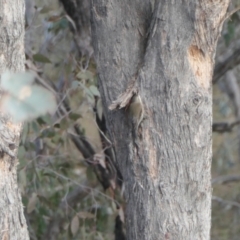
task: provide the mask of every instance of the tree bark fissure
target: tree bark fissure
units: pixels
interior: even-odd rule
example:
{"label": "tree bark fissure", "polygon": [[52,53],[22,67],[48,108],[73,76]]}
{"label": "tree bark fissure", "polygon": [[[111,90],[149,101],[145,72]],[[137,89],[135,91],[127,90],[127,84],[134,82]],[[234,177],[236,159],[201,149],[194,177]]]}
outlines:
{"label": "tree bark fissure", "polygon": [[[0,158],[0,224],[0,239],[8,240],[9,239],[22,239],[27,240],[29,237],[26,223],[23,211],[21,196],[17,184],[17,173],[16,173],[17,157],[16,159],[21,129],[21,124],[16,124],[12,122],[10,118],[2,113],[0,113],[0,149],[1,153]],[[7,0],[9,1],[0,0],[0,75],[7,70],[18,72],[16,71],[24,71],[25,56],[24,49],[24,12],[25,8],[24,4],[24,0]]]}
{"label": "tree bark fissure", "polygon": [[[211,83],[216,45],[226,12],[229,1],[160,1],[92,0],[92,37],[99,78],[99,86],[102,97],[109,130],[116,152],[117,162],[125,183],[127,239],[210,239],[211,192],[211,154],[212,106]],[[136,86],[143,102],[146,118],[140,126],[140,137],[135,140],[129,118],[124,110],[109,111],[108,106],[129,87],[130,80],[137,71]]]}

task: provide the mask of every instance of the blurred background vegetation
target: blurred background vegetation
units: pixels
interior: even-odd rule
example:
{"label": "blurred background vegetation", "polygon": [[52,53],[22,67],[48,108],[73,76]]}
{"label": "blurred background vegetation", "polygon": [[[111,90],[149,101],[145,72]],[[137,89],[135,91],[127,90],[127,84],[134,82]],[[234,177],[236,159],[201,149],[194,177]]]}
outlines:
{"label": "blurred background vegetation", "polygon": [[[34,73],[36,81],[54,93],[58,101],[58,111],[54,116],[46,115],[25,124],[22,135],[19,151],[19,157],[18,176],[31,239],[73,239],[94,240],[109,239],[124,240],[124,207],[123,190],[124,186],[121,181],[121,175],[114,166],[114,157],[108,137],[101,105],[101,101],[97,86],[96,70],[91,43],[90,28],[90,12],[88,0],[26,0],[26,31],[25,40],[26,68]],[[240,37],[240,13],[236,12],[226,21],[218,46],[216,57],[216,65],[213,80],[213,153],[212,172],[213,194],[211,240],[234,240],[240,239],[240,87]],[[233,0],[228,11],[236,9],[240,4],[240,0]]]}

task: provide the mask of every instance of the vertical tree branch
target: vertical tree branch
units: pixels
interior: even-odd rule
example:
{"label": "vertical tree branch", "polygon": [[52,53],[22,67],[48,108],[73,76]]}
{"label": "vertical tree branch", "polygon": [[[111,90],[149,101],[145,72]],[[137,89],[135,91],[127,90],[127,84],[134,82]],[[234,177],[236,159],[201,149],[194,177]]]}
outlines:
{"label": "vertical tree branch", "polygon": [[[21,124],[14,124],[9,117],[4,115],[1,112],[0,117],[0,152],[1,150],[0,159],[0,235],[0,239],[14,239],[27,240],[29,237],[26,222],[23,213],[23,208],[20,193],[17,184],[17,176],[16,172],[17,160],[17,152],[21,128]],[[24,13],[25,9],[24,0],[10,0],[8,1],[0,0],[0,54],[0,75],[7,70],[18,72],[16,71],[24,71],[25,56],[24,49]]]}

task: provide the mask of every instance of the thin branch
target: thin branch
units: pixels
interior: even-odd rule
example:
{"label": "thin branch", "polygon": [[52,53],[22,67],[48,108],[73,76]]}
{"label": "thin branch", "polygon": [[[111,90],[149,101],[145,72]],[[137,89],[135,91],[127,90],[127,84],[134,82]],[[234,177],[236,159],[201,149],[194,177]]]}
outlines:
{"label": "thin branch", "polygon": [[226,176],[222,176],[212,179],[212,185],[219,184],[226,184],[232,182],[236,182],[240,181],[240,175],[230,175]]}
{"label": "thin branch", "polygon": [[228,57],[225,61],[217,64],[214,70],[213,80],[212,80],[214,85],[227,71],[228,71],[232,69],[238,65],[239,63],[240,65],[240,48],[238,49],[236,49],[232,55]]}
{"label": "thin branch", "polygon": [[227,14],[227,16],[226,16],[224,21],[225,21],[229,18],[235,13],[240,10],[240,6],[239,6]]}
{"label": "thin branch", "polygon": [[107,199],[111,201],[117,202],[117,204],[121,205],[117,201],[117,200],[111,197],[106,194],[102,193],[102,191],[98,190],[98,189],[83,185],[78,182],[67,177],[60,173],[49,168],[43,167],[38,165],[37,168],[42,169],[48,171],[52,173],[63,180],[65,180],[69,182],[69,181],[77,186],[81,187],[83,190],[88,191],[90,190],[91,192],[95,192],[100,195],[101,195]]}
{"label": "thin branch", "polygon": [[221,198],[216,196],[212,196],[212,200],[215,201],[216,201],[222,204],[227,206],[236,207],[240,208],[240,204],[237,202],[233,201],[225,200]]}
{"label": "thin branch", "polygon": [[232,130],[235,126],[240,124],[240,120],[238,120],[236,121],[231,123],[225,122],[213,123],[212,127],[212,131],[215,132],[223,133],[224,132],[231,132]]}
{"label": "thin branch", "polygon": [[227,91],[227,95],[228,94],[230,99],[232,99],[234,105],[236,117],[238,119],[240,119],[240,90],[237,77],[236,76],[234,72],[234,71],[231,70],[227,72],[226,76],[227,84],[227,89],[230,91]]}
{"label": "thin branch", "polygon": [[[234,104],[236,119],[240,119],[240,88],[238,82],[238,80],[233,70],[231,70],[226,73],[226,75],[227,87],[224,89],[228,89],[227,94],[228,94],[230,99],[232,99],[233,104]],[[239,140],[240,138],[240,128],[239,126],[236,130],[238,138]],[[238,152],[240,155],[240,149],[238,146]]]}

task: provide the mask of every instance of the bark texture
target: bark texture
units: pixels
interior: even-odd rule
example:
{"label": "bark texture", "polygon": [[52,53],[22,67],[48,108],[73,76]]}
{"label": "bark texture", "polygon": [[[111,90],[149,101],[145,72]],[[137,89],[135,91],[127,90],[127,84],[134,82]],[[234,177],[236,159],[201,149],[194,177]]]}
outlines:
{"label": "bark texture", "polygon": [[[25,240],[29,239],[27,227],[23,212],[23,208],[20,193],[17,184],[17,177],[16,170],[17,160],[16,158],[21,128],[21,124],[13,124],[9,118],[1,113],[0,114],[0,239],[5,240],[11,239],[18,240]],[[24,0],[0,0],[0,74],[1,74],[8,69],[11,71],[24,71],[25,54],[24,53]],[[9,156],[9,154],[14,156]]]}
{"label": "bark texture", "polygon": [[[102,96],[107,123],[116,153],[117,163],[125,181],[127,239],[132,240],[179,239],[185,240],[210,239],[211,207],[211,140],[212,108],[211,83],[216,45],[230,0],[182,0],[92,0],[92,38],[98,70],[99,86]],[[107,108],[121,94],[130,86],[134,85],[134,92],[138,92],[142,100],[145,114],[145,119],[134,134],[132,122],[125,109],[112,111]]]}

